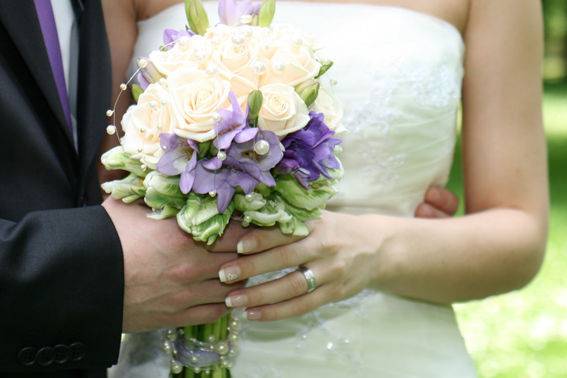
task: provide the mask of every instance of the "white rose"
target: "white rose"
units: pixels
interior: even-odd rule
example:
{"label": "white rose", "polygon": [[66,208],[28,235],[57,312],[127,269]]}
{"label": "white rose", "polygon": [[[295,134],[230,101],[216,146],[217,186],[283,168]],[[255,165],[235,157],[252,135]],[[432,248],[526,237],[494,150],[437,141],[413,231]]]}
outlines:
{"label": "white rose", "polygon": [[259,44],[254,37],[253,29],[246,27],[233,27],[230,34],[222,41],[215,45],[215,49],[211,63],[215,67],[231,82],[232,89],[239,98],[245,97],[253,90],[258,89],[260,77],[267,63],[257,60]]}
{"label": "white rose", "polygon": [[149,59],[163,76],[168,76],[176,70],[188,67],[206,68],[213,52],[213,48],[209,40],[200,35],[196,35],[191,37],[183,37],[177,40],[175,44],[171,49],[165,50],[158,50],[150,52]]}
{"label": "white rose", "polygon": [[325,87],[321,86],[316,100],[312,106],[312,110],[318,112],[323,113],[324,117],[325,123],[330,129],[339,132],[344,131],[344,128],[341,123],[344,113],[343,106],[331,92]]}
{"label": "white rose", "polygon": [[121,122],[123,131],[125,135],[121,138],[121,143],[125,151],[130,153],[137,157],[145,164],[152,168],[154,168],[162,154],[159,135],[162,133],[172,133],[176,125],[176,120],[171,104],[169,93],[159,84],[150,84],[140,96],[137,104],[129,107]]}
{"label": "white rose", "polygon": [[314,78],[319,72],[321,65],[315,58],[311,49],[305,45],[292,45],[290,46],[284,46],[279,48],[274,52],[268,65],[266,74],[262,78],[261,85],[276,83],[280,83],[295,86]]}
{"label": "white rose", "polygon": [[263,95],[263,101],[259,116],[258,124],[259,128],[272,131],[278,136],[282,136],[300,129],[304,127],[310,120],[307,107],[303,101],[291,86],[283,84],[270,84],[259,88]]}
{"label": "white rose", "polygon": [[214,128],[218,114],[218,110],[228,107],[228,97],[230,90],[230,83],[218,75],[211,75],[204,71],[193,68],[183,68],[172,73],[166,81],[172,98],[174,111],[177,119],[176,127],[174,131],[179,136],[201,142],[213,139],[216,135]]}

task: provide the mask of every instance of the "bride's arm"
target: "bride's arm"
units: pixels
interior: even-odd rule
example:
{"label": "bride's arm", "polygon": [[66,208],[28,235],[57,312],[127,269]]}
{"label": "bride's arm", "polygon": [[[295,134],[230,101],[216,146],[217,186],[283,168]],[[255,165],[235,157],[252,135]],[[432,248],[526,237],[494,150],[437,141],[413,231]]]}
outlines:
{"label": "bride's arm", "polygon": [[270,283],[232,293],[227,303],[234,306],[249,307],[248,314],[253,319],[271,320],[304,313],[325,303],[346,297],[368,286],[374,286],[401,295],[432,302],[447,303],[484,297],[522,287],[532,279],[538,270],[544,255],[547,230],[548,197],[545,141],[541,110],[541,79],[542,33],[540,3],[535,1],[500,0],[477,0],[472,2],[466,34],[466,76],[464,86],[464,116],[463,145],[467,216],[455,219],[431,220],[400,218],[372,215],[359,216],[329,213],[315,223],[311,235],[300,241],[285,245],[290,240],[269,231],[259,230],[247,235],[240,245],[241,252],[249,253],[263,250],[268,252],[244,257],[223,267],[220,277],[241,279],[263,272],[304,264],[314,271],[320,287],[312,293],[304,295],[307,287],[304,277],[299,272]]}

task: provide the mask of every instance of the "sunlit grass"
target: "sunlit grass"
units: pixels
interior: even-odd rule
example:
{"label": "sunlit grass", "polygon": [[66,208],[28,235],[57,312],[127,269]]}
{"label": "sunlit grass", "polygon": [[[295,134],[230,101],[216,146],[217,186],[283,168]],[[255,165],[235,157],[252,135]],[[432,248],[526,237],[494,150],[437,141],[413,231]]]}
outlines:
{"label": "sunlit grass", "polygon": [[[521,291],[456,306],[459,322],[468,347],[476,363],[480,376],[484,378],[494,377],[503,378],[552,378],[567,377],[567,86],[548,86],[545,91],[544,110],[549,153],[550,188],[552,204],[550,218],[550,232],[546,259],[540,273],[530,285]],[[450,187],[462,196],[461,176],[458,160],[452,176]]]}

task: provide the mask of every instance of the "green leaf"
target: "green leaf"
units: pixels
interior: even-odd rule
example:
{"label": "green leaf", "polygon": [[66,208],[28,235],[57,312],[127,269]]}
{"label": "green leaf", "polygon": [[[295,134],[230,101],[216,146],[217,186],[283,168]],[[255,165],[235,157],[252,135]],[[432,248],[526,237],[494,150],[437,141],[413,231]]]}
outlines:
{"label": "green leaf", "polygon": [[201,160],[207,157],[213,146],[212,141],[207,141],[198,144],[199,148],[198,155],[198,159]]}
{"label": "green leaf", "polygon": [[117,146],[104,153],[101,157],[101,161],[106,170],[122,170],[130,172],[140,177],[146,177],[147,171],[142,168],[142,164],[139,160],[132,158],[130,154],[124,151],[123,146]]}
{"label": "green leaf", "polygon": [[177,221],[180,227],[186,232],[192,235],[194,240],[205,242],[209,245],[213,244],[223,233],[231,217],[234,210],[234,204],[232,201],[226,210],[222,214],[218,212],[215,198],[204,195],[198,195],[194,193],[189,193],[185,206],[181,210],[177,215]]}
{"label": "green leaf", "polygon": [[138,102],[138,100],[140,96],[144,91],[140,85],[136,84],[132,84],[131,89],[132,98],[133,98],[135,102]]}
{"label": "green leaf", "polygon": [[276,8],[275,0],[264,0],[260,9],[258,17],[258,25],[262,27],[266,27],[270,26],[274,17]]}
{"label": "green leaf", "polygon": [[322,63],[321,61],[321,66],[319,71],[317,75],[316,74],[315,79],[317,79],[324,75],[333,65],[335,63],[332,61],[323,61]]}
{"label": "green leaf", "polygon": [[122,179],[103,183],[101,186],[104,191],[116,199],[121,200],[125,203],[131,203],[141,198],[145,195],[145,188],[143,184],[143,179],[132,173]]}
{"label": "green leaf", "polygon": [[185,7],[188,23],[192,31],[200,35],[204,35],[209,27],[209,20],[206,12],[201,1],[199,0],[185,0]]}

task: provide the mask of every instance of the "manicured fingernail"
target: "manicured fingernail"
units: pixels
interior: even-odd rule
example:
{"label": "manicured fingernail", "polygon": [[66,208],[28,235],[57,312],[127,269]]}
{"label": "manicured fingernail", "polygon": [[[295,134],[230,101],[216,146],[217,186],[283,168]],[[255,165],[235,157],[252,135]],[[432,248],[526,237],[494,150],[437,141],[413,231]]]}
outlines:
{"label": "manicured fingernail", "polygon": [[224,283],[238,280],[240,276],[240,268],[237,266],[230,266],[219,271],[219,277],[220,281]]}
{"label": "manicured fingernail", "polygon": [[260,311],[256,310],[249,310],[247,311],[246,312],[246,316],[247,320],[257,320],[261,319],[261,315]]}
{"label": "manicured fingernail", "polygon": [[226,297],[225,302],[227,307],[245,307],[248,301],[247,302],[247,297],[244,295],[234,295]]}
{"label": "manicured fingernail", "polygon": [[256,242],[253,240],[249,240],[241,239],[237,244],[237,253],[242,254],[244,254],[252,252],[256,246]]}

